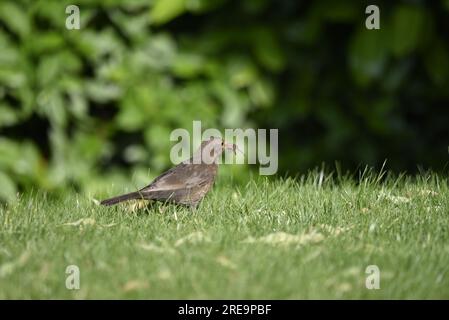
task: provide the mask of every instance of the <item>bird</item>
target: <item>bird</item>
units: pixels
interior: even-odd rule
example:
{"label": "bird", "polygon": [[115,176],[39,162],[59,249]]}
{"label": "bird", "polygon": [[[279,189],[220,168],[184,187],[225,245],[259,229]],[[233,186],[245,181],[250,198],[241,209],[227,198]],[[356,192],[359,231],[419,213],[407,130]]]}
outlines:
{"label": "bird", "polygon": [[169,202],[196,208],[201,201],[213,186],[218,170],[218,159],[224,150],[232,150],[235,154],[238,149],[235,144],[226,143],[220,138],[214,136],[209,139],[203,141],[197,151],[188,159],[173,167],[156,178],[148,185],[140,190],[101,201],[102,205],[109,206],[117,204],[125,201],[138,199],[141,200],[151,200]]}

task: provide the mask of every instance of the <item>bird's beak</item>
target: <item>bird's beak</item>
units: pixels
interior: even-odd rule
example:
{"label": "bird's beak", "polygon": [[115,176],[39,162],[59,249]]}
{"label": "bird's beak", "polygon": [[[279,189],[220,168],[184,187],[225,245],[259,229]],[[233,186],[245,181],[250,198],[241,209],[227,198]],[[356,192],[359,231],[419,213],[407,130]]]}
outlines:
{"label": "bird's beak", "polygon": [[225,150],[232,150],[236,155],[236,151],[238,151],[243,154],[243,152],[238,148],[236,144],[229,143],[225,143],[224,146]]}

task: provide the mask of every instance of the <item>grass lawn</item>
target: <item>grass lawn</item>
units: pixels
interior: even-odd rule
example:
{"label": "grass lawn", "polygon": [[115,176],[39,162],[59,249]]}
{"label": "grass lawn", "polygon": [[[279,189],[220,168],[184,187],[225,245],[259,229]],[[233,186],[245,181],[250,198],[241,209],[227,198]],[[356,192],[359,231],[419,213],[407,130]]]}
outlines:
{"label": "grass lawn", "polygon": [[[87,197],[71,192],[56,200],[42,193],[25,194],[16,202],[0,208],[0,298],[83,298],[216,299],[228,298],[313,299],[367,298],[371,299],[434,298],[449,298],[449,192],[447,179],[433,175],[422,177],[383,178],[374,174],[366,174],[357,179],[323,177],[318,174],[310,174],[301,178],[277,180],[256,179],[243,186],[233,185],[229,179],[221,179],[196,211],[169,205],[155,205],[132,212],[128,206],[102,207]],[[67,265],[77,265],[80,270],[80,290],[68,290],[65,285]],[[368,265],[378,265],[380,272],[380,290],[368,290],[365,285]]]}

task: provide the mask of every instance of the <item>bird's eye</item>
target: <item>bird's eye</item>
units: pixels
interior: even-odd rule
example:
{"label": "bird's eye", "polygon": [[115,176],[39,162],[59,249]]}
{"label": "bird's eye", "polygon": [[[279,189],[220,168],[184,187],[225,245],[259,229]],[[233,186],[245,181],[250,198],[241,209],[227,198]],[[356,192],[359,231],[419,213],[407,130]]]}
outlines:
{"label": "bird's eye", "polygon": [[224,142],[222,140],[221,145],[222,146],[224,146]]}

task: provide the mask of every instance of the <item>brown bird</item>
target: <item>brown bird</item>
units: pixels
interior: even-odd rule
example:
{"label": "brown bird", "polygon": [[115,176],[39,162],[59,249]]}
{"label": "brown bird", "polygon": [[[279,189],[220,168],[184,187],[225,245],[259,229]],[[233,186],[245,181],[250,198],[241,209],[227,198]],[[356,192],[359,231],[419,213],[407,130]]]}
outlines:
{"label": "brown bird", "polygon": [[218,166],[217,161],[224,150],[231,150],[235,153],[237,146],[233,144],[227,144],[220,138],[211,137],[210,140],[203,141],[198,149],[191,158],[181,163],[158,176],[151,184],[137,191],[108,199],[101,202],[102,205],[110,206],[125,201],[135,199],[152,200],[170,202],[190,206],[196,208],[199,203],[211,188],[217,174]]}

